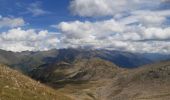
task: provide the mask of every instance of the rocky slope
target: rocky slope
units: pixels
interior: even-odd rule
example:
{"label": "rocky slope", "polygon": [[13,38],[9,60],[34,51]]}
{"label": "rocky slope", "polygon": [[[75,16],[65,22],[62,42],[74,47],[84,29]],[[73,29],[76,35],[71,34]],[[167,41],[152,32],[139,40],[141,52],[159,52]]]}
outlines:
{"label": "rocky slope", "polygon": [[65,95],[61,93],[57,92],[54,90],[46,86],[45,86],[38,82],[34,81],[31,79],[14,70],[9,69],[7,66],[0,64],[0,100],[73,100],[71,99]]}
{"label": "rocky slope", "polygon": [[170,98],[170,61],[168,61],[166,62],[158,63],[144,66],[135,69],[122,72],[117,78],[115,82],[114,80],[111,85],[106,87],[114,89],[115,90],[111,92],[113,93],[107,98],[112,98],[107,100],[169,100]]}
{"label": "rocky slope", "polygon": [[82,60],[78,60],[73,63],[66,63],[64,62],[56,63],[48,65],[44,65],[38,68],[39,69],[34,69],[32,77],[43,82],[44,83],[56,89],[61,92],[68,94],[71,94],[73,98],[76,98],[76,100],[169,100],[170,98],[170,62],[165,62],[159,63],[143,66],[139,68],[133,69],[126,69],[120,68],[113,64],[109,62],[100,59],[96,59],[92,58],[94,59]]}
{"label": "rocky slope", "polygon": [[[106,61],[97,58],[93,58],[91,59],[84,59],[78,60],[73,63],[70,64],[70,63],[63,62],[46,65],[41,66],[36,69],[33,70],[32,75],[33,78],[42,82],[64,93],[71,94],[75,99],[76,100],[93,100],[94,98],[99,99],[99,93],[98,89],[102,88],[106,86],[105,82],[112,81],[110,80],[117,76],[118,73],[124,69],[119,68],[115,65],[110,62]],[[101,96],[100,99],[102,99]]]}

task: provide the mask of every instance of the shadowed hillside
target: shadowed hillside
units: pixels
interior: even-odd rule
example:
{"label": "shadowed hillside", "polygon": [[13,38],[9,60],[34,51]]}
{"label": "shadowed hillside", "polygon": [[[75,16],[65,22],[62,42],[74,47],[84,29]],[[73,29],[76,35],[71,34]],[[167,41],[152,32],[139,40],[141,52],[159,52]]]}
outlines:
{"label": "shadowed hillside", "polygon": [[46,65],[41,66],[36,69],[34,69],[31,76],[37,80],[41,81],[46,84],[64,93],[71,94],[77,100],[90,100],[94,98],[99,99],[98,96],[99,95],[97,90],[102,87],[104,87],[109,83],[110,83],[113,78],[116,77],[119,72],[123,70],[124,69],[119,68],[115,65],[107,61],[102,60],[97,58],[92,58],[94,59],[86,59],[78,60],[73,63],[70,64],[70,63],[63,62]]}
{"label": "shadowed hillside", "polygon": [[98,80],[102,78],[113,78],[120,70],[121,69],[111,63],[97,58],[94,58],[90,59],[85,59],[77,60],[72,63],[68,63],[64,62],[56,63],[47,65],[47,64],[41,66],[36,69],[35,68],[32,72],[33,77],[39,79],[48,79],[43,81],[45,82],[53,82],[70,80],[73,81],[73,80],[76,81],[76,80],[81,81]]}

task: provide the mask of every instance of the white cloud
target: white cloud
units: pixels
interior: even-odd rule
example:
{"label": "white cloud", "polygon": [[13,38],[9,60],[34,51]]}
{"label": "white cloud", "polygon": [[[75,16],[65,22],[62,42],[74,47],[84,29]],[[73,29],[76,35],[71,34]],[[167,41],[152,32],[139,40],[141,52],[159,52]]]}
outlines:
{"label": "white cloud", "polygon": [[36,3],[31,3],[27,9],[28,11],[29,12],[33,14],[33,16],[38,16],[50,13],[47,11],[43,10],[41,6],[42,6],[41,2],[34,2]]}
{"label": "white cloud", "polygon": [[[94,48],[100,48],[130,51],[137,52],[170,52],[170,48],[168,48],[170,37],[170,31],[169,24],[164,24],[169,20],[168,17],[170,17],[170,10],[168,9],[164,10],[164,9],[159,10],[159,6],[163,3],[168,2],[164,0],[73,0],[70,4],[70,9],[74,15],[77,15],[85,17],[100,17],[113,16],[112,19],[93,22],[82,22],[77,21],[73,22],[62,22],[59,26],[60,31],[64,33],[63,40],[65,44],[75,47],[76,45],[84,47],[88,46]],[[82,36],[84,38],[79,38]],[[86,23],[90,23],[90,25]],[[76,23],[78,22],[81,24]]]}
{"label": "white cloud", "polygon": [[142,35],[144,39],[154,39],[163,40],[170,39],[170,27],[162,29],[160,28],[146,28],[143,33]]}
{"label": "white cloud", "polygon": [[[86,17],[104,17],[98,21],[80,21],[62,22],[56,25],[52,25],[50,26],[56,28],[62,33],[59,35],[53,34],[47,30],[37,31],[33,29],[25,30],[18,28],[14,28],[15,27],[22,26],[21,22],[17,21],[9,21],[16,18],[8,18],[4,22],[4,17],[0,18],[0,27],[9,27],[13,28],[6,32],[0,33],[0,41],[2,44],[0,47],[2,49],[16,51],[21,51],[28,50],[32,51],[39,50],[47,50],[53,48],[83,47],[86,48],[98,48],[116,50],[120,50],[136,52],[153,52],[166,53],[170,52],[170,29],[169,24],[164,24],[169,20],[168,17],[170,17],[170,9],[158,9],[160,4],[168,1],[166,0],[72,0],[70,4],[70,9],[73,14]],[[47,13],[47,11],[43,10],[41,6],[41,2],[37,2],[30,5],[27,10],[35,16],[43,15]],[[103,19],[106,17],[108,18],[108,16],[114,17],[109,19]]]}
{"label": "white cloud", "polygon": [[170,27],[164,28],[150,27],[148,28],[140,26],[139,27],[135,27],[135,29],[133,30],[131,30],[132,28],[127,29],[125,32],[121,33],[114,37],[116,38],[114,39],[121,40],[128,41],[126,40],[133,41],[143,41],[147,40],[151,41],[155,40],[153,41],[163,41],[170,40]]}
{"label": "white cloud", "polygon": [[156,26],[160,27],[163,26],[163,25],[167,20],[170,15],[170,10],[158,10],[154,11],[146,10],[139,10],[141,11],[137,11],[131,12],[132,15],[130,16],[132,20],[133,19],[137,19],[138,21],[139,22],[144,25],[146,26],[150,26],[151,27]]}
{"label": "white cloud", "polygon": [[22,26],[25,24],[25,20],[24,22],[23,18],[16,18],[2,17],[1,15],[0,20],[0,28],[4,27],[8,27],[12,28]]}
{"label": "white cloud", "polygon": [[70,4],[70,10],[71,10],[73,14],[83,16],[88,16],[92,17],[97,16],[101,16],[116,15],[118,13],[129,12],[134,10],[138,10],[142,8],[143,8],[147,9],[145,8],[155,7],[159,5],[162,1],[158,0],[72,0]]}
{"label": "white cloud", "polygon": [[150,53],[165,53],[169,54],[170,50],[170,46],[169,48],[170,42],[168,41],[149,41],[145,42],[127,42],[128,46],[124,48],[126,48],[126,51],[138,52],[142,53],[141,52],[147,53],[145,52]]}
{"label": "white cloud", "polygon": [[108,49],[121,50],[136,52],[153,52],[166,53],[170,52],[170,47],[169,49],[170,41],[170,28],[168,25],[164,25],[170,16],[170,9],[163,10],[165,9],[159,9],[159,6],[163,3],[167,2],[169,0],[72,0],[70,4],[70,9],[73,14],[85,17],[99,17],[114,16],[108,20],[94,21],[95,22],[85,21],[84,22],[78,21],[66,22],[62,22],[58,25],[53,25],[53,27],[57,28],[63,33],[60,39],[60,43],[64,47],[79,47],[79,46],[83,47]]}
{"label": "white cloud", "polygon": [[163,26],[163,25],[166,21],[168,19],[164,16],[154,15],[145,14],[147,15],[135,14],[137,15],[133,15],[120,19],[119,18],[120,23],[129,24],[137,23],[147,27],[153,27],[157,26],[158,27]]}
{"label": "white cloud", "polygon": [[73,38],[77,39],[86,38],[88,36],[94,36],[99,35],[97,36],[103,38],[101,37],[107,36],[118,33],[125,31],[122,29],[124,29],[124,25],[117,22],[113,19],[109,20],[96,22],[91,22],[87,21],[83,22],[78,21],[72,22],[61,22],[58,26],[59,29],[69,38]]}
{"label": "white cloud", "polygon": [[0,34],[0,44],[1,42],[0,49],[1,49],[13,51],[23,51],[27,50],[31,51],[42,50],[48,50],[52,48],[57,48],[59,40],[58,40],[56,32],[55,34],[53,33],[48,32],[47,30],[37,31],[33,29],[25,30],[20,29],[22,28],[13,28],[15,29],[11,29],[7,32],[4,32]]}
{"label": "white cloud", "polygon": [[119,50],[131,51],[136,52],[163,52],[165,53],[170,52],[170,48],[167,47],[170,43],[170,42],[167,41],[170,40],[170,27],[163,28],[161,27],[155,27],[139,25],[127,25],[132,21],[124,23],[126,22],[124,21],[128,19],[122,19],[118,21],[117,21],[113,18],[109,20],[108,20],[93,22],[86,21],[84,22],[77,21],[71,22],[62,22],[58,25],[52,25],[59,29],[62,33],[62,35],[60,39],[60,44],[62,44],[62,47],[72,47],[76,48],[81,46],[81,47],[100,48]]}
{"label": "white cloud", "polygon": [[[83,39],[88,40],[87,38],[100,39],[107,39],[111,37],[114,37],[114,39],[121,40],[141,40],[152,39],[161,40],[170,39],[170,27],[165,28],[157,27],[151,27],[136,25],[126,25],[127,23],[125,25],[125,21],[116,21],[113,19],[109,19],[111,20],[107,20],[95,22],[91,22],[87,21],[83,22],[78,21],[72,22],[62,22],[55,28],[57,28],[63,33],[66,38],[71,39]],[[124,20],[123,18],[122,20]]]}

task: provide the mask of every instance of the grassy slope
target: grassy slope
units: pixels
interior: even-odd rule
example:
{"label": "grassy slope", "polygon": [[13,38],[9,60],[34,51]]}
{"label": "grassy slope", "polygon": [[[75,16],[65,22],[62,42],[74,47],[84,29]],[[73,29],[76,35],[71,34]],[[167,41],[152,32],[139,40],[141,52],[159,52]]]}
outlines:
{"label": "grassy slope", "polygon": [[31,79],[25,76],[18,72],[8,68],[4,65],[0,65],[0,100],[71,100],[71,99],[64,95],[55,91],[56,90],[50,89],[50,88],[43,85],[38,82],[34,81]]}

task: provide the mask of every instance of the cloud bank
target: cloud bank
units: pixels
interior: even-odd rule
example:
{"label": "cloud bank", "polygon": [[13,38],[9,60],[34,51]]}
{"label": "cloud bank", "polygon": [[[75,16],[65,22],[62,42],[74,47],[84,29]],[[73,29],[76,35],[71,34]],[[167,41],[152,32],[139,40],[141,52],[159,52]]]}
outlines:
{"label": "cloud bank", "polygon": [[116,21],[113,19],[109,19],[111,20],[100,21],[93,23],[95,22],[87,22],[89,21],[83,22],[78,21],[72,22],[63,22],[59,24],[57,28],[63,33],[62,36],[61,42],[66,46],[77,47],[81,46],[82,47],[90,47],[96,49],[101,49],[106,48],[104,49],[120,50],[136,52],[161,52],[168,53],[170,49],[168,48],[167,48],[170,42],[170,27],[163,28],[159,27],[148,27],[140,25],[128,25],[124,24],[124,21]]}
{"label": "cloud bank", "polygon": [[163,2],[165,1],[161,0],[163,1],[159,0],[72,0],[71,4],[70,5],[70,10],[71,10],[73,14],[83,16],[95,17],[96,16],[103,16],[114,15],[120,13],[130,12],[136,10],[138,10],[144,8],[149,8],[154,7],[159,5]]}
{"label": "cloud bank", "polygon": [[13,28],[16,27],[22,26],[26,23],[25,22],[23,18],[17,18],[3,17],[1,15],[0,20],[0,28],[7,27]]}
{"label": "cloud bank", "polygon": [[25,30],[24,30],[20,28],[13,28],[15,29],[11,29],[6,32],[1,33],[0,36],[0,44],[1,42],[0,48],[6,50],[18,52],[19,51],[25,51],[27,50],[32,51],[36,51],[40,50],[40,51],[44,50],[48,50],[54,48],[54,47],[57,48],[57,45],[59,41],[57,38],[57,35],[53,33],[48,32],[47,30],[37,31],[33,29]]}
{"label": "cloud bank", "polygon": [[82,47],[98,48],[103,49],[120,50],[136,52],[149,52],[166,53],[170,53],[169,43],[170,45],[170,29],[169,24],[164,24],[169,21],[170,13],[170,9],[161,8],[164,3],[170,3],[164,0],[72,0],[70,4],[70,8],[71,12],[75,15],[86,17],[105,17],[109,16],[112,18],[98,21],[82,21],[62,22],[55,27],[60,30],[63,35],[61,42],[66,46],[77,47],[81,46]]}
{"label": "cloud bank", "polygon": [[[0,17],[0,28],[6,27],[11,28],[6,32],[2,32],[0,35],[0,41],[2,44],[0,47],[2,49],[16,51],[21,51],[28,50],[32,51],[41,50],[48,50],[52,48],[68,48],[70,47],[75,48],[79,47],[95,49],[99,49],[120,50],[133,52],[146,53],[152,53],[150,52],[159,53],[170,53],[170,22],[170,8],[163,6],[166,4],[170,4],[169,0],[71,0],[69,8],[72,14],[78,16],[87,18],[83,21],[77,20],[68,22],[64,21],[57,24],[51,25],[51,27],[56,28],[58,32],[51,32],[48,30],[43,30],[29,29],[25,30],[21,28],[16,28],[23,26],[26,22],[21,18],[16,18]],[[35,3],[30,5],[29,11],[35,16],[41,15],[46,13],[42,9],[38,9],[41,7],[39,3]],[[93,19],[90,21],[87,19],[89,18]]]}

